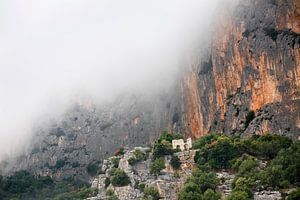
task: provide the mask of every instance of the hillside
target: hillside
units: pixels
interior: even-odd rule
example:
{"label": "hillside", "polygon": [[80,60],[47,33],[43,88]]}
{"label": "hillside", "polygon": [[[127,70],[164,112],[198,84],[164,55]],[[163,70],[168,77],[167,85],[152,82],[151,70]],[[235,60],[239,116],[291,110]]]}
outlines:
{"label": "hillside", "polygon": [[282,199],[293,200],[299,199],[300,195],[299,185],[300,181],[299,167],[300,153],[300,142],[293,142],[286,137],[273,135],[255,136],[248,139],[232,138],[219,134],[208,135],[193,142],[193,148],[184,150],[172,148],[171,142],[182,137],[180,135],[163,132],[160,137],[151,147],[137,147],[132,150],[123,149],[114,156],[104,160],[102,165],[89,165],[86,169],[89,174],[94,177],[90,188],[76,180],[65,179],[60,181],[54,181],[49,177],[34,177],[27,172],[20,171],[9,177],[0,180],[0,198],[9,199],[13,198],[28,199],[53,199],[57,200],[68,199],[106,200],[113,199],[128,200],[132,199],[155,200],[163,199],[170,200],[216,200],[220,199],[233,200],[278,200]]}
{"label": "hillside", "polygon": [[286,136],[294,141],[299,140],[300,134],[300,0],[246,0],[238,1],[234,0],[221,6],[216,12],[216,17],[213,24],[212,35],[209,48],[194,50],[183,63],[183,70],[179,77],[174,77],[174,85],[166,91],[159,91],[152,95],[146,92],[137,94],[124,94],[112,102],[100,105],[85,98],[77,100],[65,113],[61,119],[57,119],[37,128],[27,149],[23,151],[22,155],[2,163],[1,167],[3,174],[10,175],[14,172],[25,169],[36,175],[49,176],[56,180],[60,180],[66,177],[71,177],[88,182],[93,176],[86,171],[86,167],[104,164],[104,159],[113,156],[115,152],[125,147],[132,149],[137,146],[149,146],[157,139],[163,130],[182,133],[184,137],[200,138],[210,133],[218,133],[234,137],[248,138],[254,135],[263,135],[267,133]]}

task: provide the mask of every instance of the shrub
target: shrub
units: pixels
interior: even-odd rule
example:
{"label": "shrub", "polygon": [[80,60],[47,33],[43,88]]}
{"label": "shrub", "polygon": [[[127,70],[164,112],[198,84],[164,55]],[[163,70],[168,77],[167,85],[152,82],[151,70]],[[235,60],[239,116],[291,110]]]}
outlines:
{"label": "shrub", "polygon": [[248,192],[240,191],[234,191],[225,199],[228,200],[249,200],[251,199],[247,193]]}
{"label": "shrub", "polygon": [[161,142],[157,142],[154,144],[153,151],[153,157],[154,159],[158,158],[163,157],[166,155],[170,155],[174,152],[173,151],[171,143],[166,140],[162,140]]}
{"label": "shrub", "polygon": [[211,172],[210,173],[204,172],[198,169],[196,169],[192,172],[192,176],[186,181],[188,182],[192,182],[196,184],[199,188],[201,192],[202,193],[203,193],[208,189],[210,189],[215,190],[216,188],[217,183],[217,179],[215,174]]}
{"label": "shrub", "polygon": [[215,169],[226,169],[230,168],[230,161],[239,156],[239,152],[237,147],[235,145],[231,139],[226,136],[220,136],[218,139],[200,150],[200,151],[196,153],[195,160],[197,164],[202,165],[208,162],[210,166]]}
{"label": "shrub", "polygon": [[157,159],[151,163],[150,168],[150,172],[153,174],[158,175],[161,171],[162,170],[165,168],[165,163],[164,158],[159,158]]}
{"label": "shrub", "polygon": [[146,153],[145,155],[140,149],[136,149],[134,152],[134,155],[137,161],[142,161],[147,159]]}
{"label": "shrub", "polygon": [[173,168],[173,169],[178,170],[180,168],[181,164],[179,158],[177,156],[173,155],[171,159],[170,163]]}
{"label": "shrub", "polygon": [[146,200],[146,199],[149,200],[147,199],[152,200],[159,200],[160,198],[160,196],[157,188],[149,186],[144,188],[144,193],[143,200],[145,199]]}
{"label": "shrub", "polygon": [[288,196],[287,200],[299,200],[300,198],[300,188],[296,188],[296,190],[293,190]]}
{"label": "shrub", "polygon": [[29,190],[30,186],[33,184],[34,180],[34,176],[33,176],[27,171],[23,170],[15,173],[11,176],[7,178],[6,184],[4,190],[5,190],[11,193],[17,193],[15,194],[22,193],[23,193]]}
{"label": "shrub", "polygon": [[209,189],[205,191],[203,195],[202,200],[217,200],[221,199],[221,195],[214,191],[210,189]]}
{"label": "shrub", "polygon": [[57,160],[55,166],[53,166],[57,169],[62,169],[60,168],[64,167],[65,163],[65,160],[59,159],[61,160]]}
{"label": "shrub", "polygon": [[95,163],[89,163],[89,164],[86,168],[87,173],[91,176],[93,176],[97,175],[98,167]]}
{"label": "shrub", "polygon": [[112,175],[111,180],[112,185],[115,186],[120,187],[125,186],[129,184],[130,184],[130,180],[128,176],[124,171],[120,169],[116,169]]}
{"label": "shrub", "polygon": [[138,189],[142,192],[144,192],[145,187],[146,187],[145,183],[141,183],[138,185]]}
{"label": "shrub", "polygon": [[116,157],[113,157],[111,160],[113,167],[118,168],[119,164],[120,158]]}
{"label": "shrub", "polygon": [[289,138],[282,136],[270,134],[265,134],[267,135],[258,136],[254,136],[248,140],[242,141],[242,150],[254,156],[257,156],[268,159],[273,159],[278,153],[281,149],[288,148],[292,143],[292,142]]}
{"label": "shrub", "polygon": [[135,157],[131,157],[128,159],[128,163],[131,165],[135,165],[137,163],[137,159],[136,161]]}
{"label": "shrub", "polygon": [[134,165],[139,162],[147,159],[147,155],[142,152],[141,150],[137,149],[134,151],[134,157],[130,157],[128,160],[128,162],[130,165]]}
{"label": "shrub", "polygon": [[109,200],[119,200],[119,199],[116,195],[113,190],[110,189],[106,191],[106,199]]}
{"label": "shrub", "polygon": [[[280,151],[276,157],[270,162],[264,171],[260,173],[260,177],[262,181],[262,183],[269,186],[273,186],[282,187],[286,185],[287,185],[287,181],[291,184],[292,184],[300,182],[300,170],[299,172],[300,166],[300,142],[298,141],[293,144],[288,149],[284,149]],[[281,184],[284,183],[285,181],[285,184]]]}
{"label": "shrub", "polygon": [[166,131],[164,131],[160,136],[160,138],[158,140],[159,143],[164,140],[170,142],[168,143],[172,143],[172,140],[183,139],[183,136],[181,134],[175,133],[170,133]]}
{"label": "shrub", "polygon": [[211,134],[207,135],[193,142],[193,149],[200,149],[204,147],[206,146],[204,145],[210,144],[214,141],[218,139],[217,138],[221,135],[214,134]]}
{"label": "shrub", "polygon": [[201,192],[199,188],[195,183],[190,182],[186,184],[185,184],[178,194],[178,200],[201,200],[202,198]]}

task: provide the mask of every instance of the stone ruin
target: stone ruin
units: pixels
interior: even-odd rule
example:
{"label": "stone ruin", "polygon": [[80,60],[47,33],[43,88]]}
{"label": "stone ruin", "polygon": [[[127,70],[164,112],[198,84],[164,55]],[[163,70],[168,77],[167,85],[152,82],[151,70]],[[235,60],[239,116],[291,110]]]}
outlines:
{"label": "stone ruin", "polygon": [[173,149],[180,149],[181,151],[190,150],[192,147],[192,139],[190,138],[188,138],[185,143],[183,139],[176,140],[172,140],[172,145]]}

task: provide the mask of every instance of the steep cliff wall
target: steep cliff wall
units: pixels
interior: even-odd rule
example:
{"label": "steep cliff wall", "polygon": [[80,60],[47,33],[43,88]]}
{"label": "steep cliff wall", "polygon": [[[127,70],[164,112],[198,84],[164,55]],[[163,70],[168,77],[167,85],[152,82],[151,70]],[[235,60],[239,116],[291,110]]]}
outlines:
{"label": "steep cliff wall", "polygon": [[287,135],[295,139],[299,138],[300,130],[300,19],[300,0],[242,0],[223,6],[217,13],[211,44],[210,56],[194,58],[189,71],[182,82],[185,99],[187,103],[183,111],[187,120],[186,124],[190,133],[196,138],[209,132],[222,132],[227,134],[236,135],[262,134],[268,132]]}

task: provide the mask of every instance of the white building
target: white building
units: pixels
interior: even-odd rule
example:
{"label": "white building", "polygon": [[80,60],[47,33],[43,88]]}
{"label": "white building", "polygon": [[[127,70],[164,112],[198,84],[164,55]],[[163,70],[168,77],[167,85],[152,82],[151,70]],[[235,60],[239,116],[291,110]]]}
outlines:
{"label": "white building", "polygon": [[183,139],[176,140],[172,140],[172,145],[173,149],[177,149],[178,148],[182,151],[191,149],[192,147],[192,139],[190,138],[189,137],[185,143]]}

